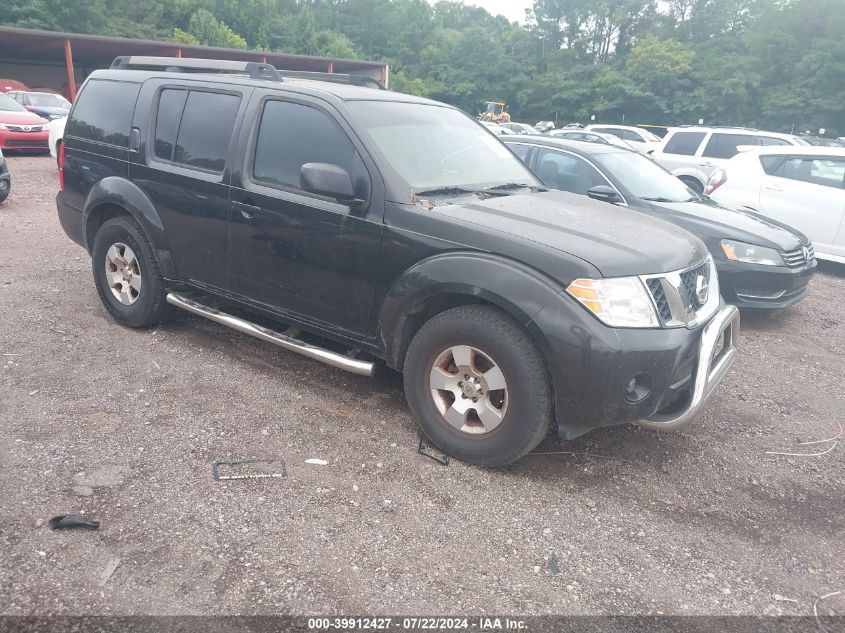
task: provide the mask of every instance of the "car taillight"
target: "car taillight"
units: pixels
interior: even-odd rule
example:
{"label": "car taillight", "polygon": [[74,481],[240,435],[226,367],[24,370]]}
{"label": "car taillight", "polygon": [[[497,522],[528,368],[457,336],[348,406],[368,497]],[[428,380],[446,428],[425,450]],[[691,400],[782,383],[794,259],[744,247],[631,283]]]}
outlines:
{"label": "car taillight", "polygon": [[59,158],[58,162],[59,180],[60,190],[64,190],[64,165],[65,147],[63,143],[59,146]]}
{"label": "car taillight", "polygon": [[727,181],[727,172],[723,169],[718,169],[712,173],[708,181],[704,191],[705,195],[710,195]]}

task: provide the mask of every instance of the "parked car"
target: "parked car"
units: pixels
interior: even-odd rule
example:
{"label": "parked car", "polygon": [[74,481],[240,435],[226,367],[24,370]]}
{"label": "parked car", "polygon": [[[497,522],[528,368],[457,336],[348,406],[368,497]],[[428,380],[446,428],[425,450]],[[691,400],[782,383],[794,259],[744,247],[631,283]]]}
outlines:
{"label": "parked car", "polygon": [[611,145],[632,151],[636,151],[633,146],[620,138],[611,134],[606,134],[583,130],[572,130],[563,129],[559,130],[555,130],[549,133],[550,137],[566,140],[595,143],[607,145]]}
{"label": "parked car", "polygon": [[809,136],[804,135],[799,137],[811,146],[828,147],[845,147],[845,145],[841,141],[837,139],[825,138],[811,135]]}
{"label": "parked car", "polygon": [[557,127],[553,121],[538,121],[533,127],[538,130],[541,134],[543,133],[547,133]]}
{"label": "parked car", "polygon": [[523,135],[528,134],[533,135],[540,134],[539,130],[528,124],[512,122],[499,123],[499,125],[515,134]]}
{"label": "parked car", "polygon": [[58,161],[61,145],[63,141],[65,127],[67,121],[67,117],[51,120],[47,126],[48,132],[48,143],[51,155]]}
{"label": "parked car", "polygon": [[814,241],[817,256],[822,259],[845,263],[845,148],[811,147],[757,147],[735,156],[712,174],[707,186],[708,195],[721,204],[753,211],[794,226]]}
{"label": "parked car", "polygon": [[650,152],[657,148],[661,142],[661,138],[646,130],[633,126],[602,124],[594,124],[586,127],[585,130],[607,134],[611,134],[627,142],[638,151],[645,154]]}
{"label": "parked car", "polygon": [[35,114],[28,111],[16,101],[5,94],[0,94],[0,150],[12,149],[41,150],[48,150],[47,144],[48,134],[46,128],[47,121]]}
{"label": "parked car", "polygon": [[[405,393],[416,420],[431,442],[450,454],[474,463],[498,465],[515,461],[538,444],[555,421],[561,437],[573,438],[597,427],[636,421],[649,428],[672,429],[689,423],[735,359],[738,310],[721,302],[713,260],[700,240],[673,225],[568,193],[551,192],[498,140],[458,109],[418,97],[339,83],[343,76],[285,76],[266,64],[168,58],[117,58],[109,70],[95,70],[84,83],[67,123],[57,200],[59,219],[68,236],[91,252],[94,283],[106,310],[121,324],[139,328],[164,321],[173,305],[296,352],[359,374],[372,375],[377,358],[404,374]],[[315,344],[233,314],[255,314],[330,342]],[[320,380],[342,380],[329,371]],[[138,358],[120,361],[129,369]]]}
{"label": "parked car", "polygon": [[645,156],[606,145],[581,143],[542,137],[523,137],[503,139],[549,187],[606,201],[643,214],[673,223],[695,235],[706,244],[714,259],[724,300],[743,308],[766,309],[787,307],[801,301],[809,291],[808,285],[817,268],[810,241],[796,230],[777,221],[723,207],[706,197],[698,195],[664,169]]}
{"label": "parked car", "polygon": [[2,152],[0,149],[0,203],[4,202],[9,196],[11,188],[11,179],[7,164]]}
{"label": "parked car", "polygon": [[689,126],[670,129],[660,146],[652,152],[652,156],[657,162],[683,181],[697,193],[702,193],[712,172],[738,153],[740,147],[748,145],[782,146],[807,145],[795,135],[767,132],[745,128],[724,128]]}
{"label": "parked car", "polygon": [[69,101],[59,94],[46,92],[16,91],[10,91],[7,94],[16,100],[28,110],[40,116],[45,119],[50,120],[66,117],[70,111],[71,105]]}
{"label": "parked car", "polygon": [[516,134],[508,129],[499,124],[487,121],[479,121],[481,125],[486,128],[494,134],[498,136],[511,135],[509,134]]}

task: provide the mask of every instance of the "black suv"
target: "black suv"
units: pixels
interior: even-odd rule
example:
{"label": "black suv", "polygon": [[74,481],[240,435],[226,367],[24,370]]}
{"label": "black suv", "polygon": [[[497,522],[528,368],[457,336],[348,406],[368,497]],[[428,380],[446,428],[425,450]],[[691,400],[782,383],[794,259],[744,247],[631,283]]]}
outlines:
{"label": "black suv", "polygon": [[567,193],[548,191],[508,148],[464,112],[439,103],[372,87],[372,80],[332,75],[288,76],[265,64],[136,57],[116,59],[110,70],[93,72],[85,83],[68,119],[63,147],[58,213],[65,232],[90,252],[95,285],[105,307],[122,324],[136,328],[164,321],[173,305],[312,358],[360,374],[371,375],[376,359],[404,373],[405,392],[425,436],[445,451],[471,463],[504,465],[528,453],[554,425],[562,438],[573,438],[596,427],[633,422],[652,428],[677,428],[694,417],[735,358],[739,311],[722,303],[713,261],[699,239],[667,223]]}

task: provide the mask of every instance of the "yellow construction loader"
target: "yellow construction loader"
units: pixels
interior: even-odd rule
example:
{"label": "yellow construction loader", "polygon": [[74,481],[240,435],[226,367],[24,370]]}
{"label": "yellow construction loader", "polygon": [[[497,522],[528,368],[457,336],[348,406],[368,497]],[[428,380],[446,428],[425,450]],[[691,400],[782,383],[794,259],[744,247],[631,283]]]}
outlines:
{"label": "yellow construction loader", "polygon": [[479,120],[497,123],[509,123],[511,120],[511,116],[506,110],[506,104],[502,102],[487,101],[489,102],[485,102],[485,111],[479,114]]}

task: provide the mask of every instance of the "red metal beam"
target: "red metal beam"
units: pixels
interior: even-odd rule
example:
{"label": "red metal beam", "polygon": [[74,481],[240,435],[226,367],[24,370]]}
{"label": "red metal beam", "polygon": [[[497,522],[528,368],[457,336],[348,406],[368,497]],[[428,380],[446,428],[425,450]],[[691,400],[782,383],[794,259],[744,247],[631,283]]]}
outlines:
{"label": "red metal beam", "polygon": [[265,55],[263,55],[261,59],[261,63],[267,64],[267,56]]}
{"label": "red metal beam", "polygon": [[175,54],[176,58],[182,58],[182,52],[181,48],[177,48],[175,51]]}
{"label": "red metal beam", "polygon": [[64,43],[64,47],[68,85],[68,92],[71,102],[75,101],[76,95],[76,84],[73,63],[73,59],[71,41],[67,38]]}
{"label": "red metal beam", "polygon": [[329,62],[328,64],[328,68],[327,72],[331,74],[332,73],[334,73],[334,66],[333,62]]}

